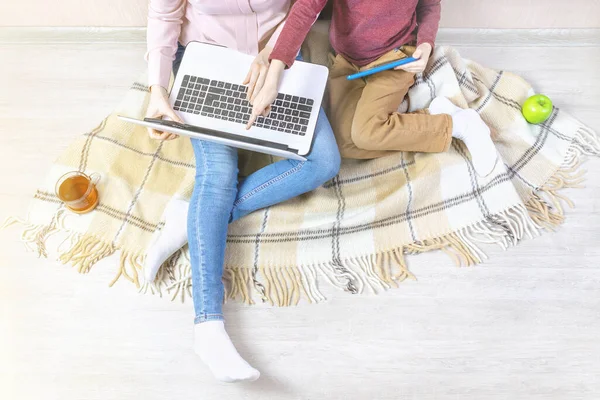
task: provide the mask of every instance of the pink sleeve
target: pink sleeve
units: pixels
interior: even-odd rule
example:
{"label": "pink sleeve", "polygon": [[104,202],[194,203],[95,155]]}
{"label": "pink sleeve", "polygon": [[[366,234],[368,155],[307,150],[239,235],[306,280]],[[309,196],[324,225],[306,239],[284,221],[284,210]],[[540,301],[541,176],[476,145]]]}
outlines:
{"label": "pink sleeve", "polygon": [[441,0],[419,0],[416,12],[418,25],[417,44],[418,45],[425,43],[429,43],[433,47],[435,46],[435,42],[439,27],[441,16]]}
{"label": "pink sleeve", "polygon": [[182,21],[187,3],[187,0],[150,0],[149,4],[147,38],[147,53],[149,82],[149,86],[155,85],[159,85],[167,89],[169,84],[172,70],[172,64],[177,50],[179,35],[180,37]]}
{"label": "pink sleeve", "polygon": [[327,0],[297,0],[292,7],[278,38],[270,57],[271,60],[276,59],[282,61],[289,67],[292,65],[310,29],[327,3]]}

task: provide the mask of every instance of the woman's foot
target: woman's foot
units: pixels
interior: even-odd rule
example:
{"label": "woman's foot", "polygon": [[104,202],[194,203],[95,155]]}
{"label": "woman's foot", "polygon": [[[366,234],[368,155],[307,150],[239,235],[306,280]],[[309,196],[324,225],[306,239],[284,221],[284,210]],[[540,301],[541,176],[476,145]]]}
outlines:
{"label": "woman's foot", "polygon": [[163,218],[165,225],[160,231],[156,232],[152,239],[147,251],[143,270],[146,282],[153,282],[162,264],[178,250],[187,243],[187,217],[189,205],[187,201],[179,199],[172,199],[167,205],[163,214]]}
{"label": "woman's foot", "polygon": [[208,321],[195,325],[194,333],[195,339],[194,349],[196,353],[209,368],[217,380],[229,383],[247,381],[256,381],[260,376],[260,372],[249,365],[238,353],[225,330],[223,321]]}
{"label": "woman's foot", "polygon": [[448,99],[444,97],[438,97],[432,101],[429,110],[430,114],[434,115],[441,114],[447,114],[451,116],[453,121],[453,131],[452,136],[463,141],[470,152],[473,165],[477,173],[481,176],[488,176],[494,169],[498,159],[498,154],[491,138],[491,131],[475,110],[471,109],[462,109],[456,106]]}

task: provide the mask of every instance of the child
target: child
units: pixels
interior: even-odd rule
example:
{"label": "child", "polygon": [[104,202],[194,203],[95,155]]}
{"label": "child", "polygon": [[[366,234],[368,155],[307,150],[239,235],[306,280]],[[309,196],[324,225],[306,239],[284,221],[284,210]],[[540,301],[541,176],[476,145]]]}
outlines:
{"label": "child", "polygon": [[[489,175],[495,166],[497,155],[489,129],[474,110],[463,110],[455,106],[447,98],[435,98],[429,110],[411,114],[401,114],[397,110],[415,81],[415,74],[424,72],[433,49],[441,13],[441,0],[333,0],[333,12],[330,33],[331,44],[337,54],[330,71],[329,92],[329,115],[342,157],[358,159],[371,159],[387,155],[397,151],[428,152],[443,152],[448,150],[453,137],[461,139],[470,151],[475,169],[481,176]],[[292,8],[285,25],[270,57],[271,65],[267,78],[261,91],[252,99],[256,116],[266,113],[277,95],[279,82],[284,69],[291,66],[312,25],[327,3],[327,0],[297,0]],[[409,56],[416,57],[418,61],[362,79],[347,81],[348,75]]]}

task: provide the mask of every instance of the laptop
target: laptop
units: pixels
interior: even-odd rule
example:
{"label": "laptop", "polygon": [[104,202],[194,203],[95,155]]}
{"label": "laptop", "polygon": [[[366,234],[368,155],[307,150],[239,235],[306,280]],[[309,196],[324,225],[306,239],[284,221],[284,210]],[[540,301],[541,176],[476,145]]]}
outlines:
{"label": "laptop", "polygon": [[318,116],[328,77],[327,67],[297,61],[284,73],[278,97],[274,102],[270,114],[266,117],[259,117],[251,129],[245,130],[252,111],[252,106],[246,99],[247,87],[241,84],[246,76],[255,57],[224,47],[198,42],[190,42],[186,47],[179,70],[170,94],[170,103],[185,123],[149,118],[141,120],[123,116],[118,117],[123,120],[154,129],[291,159],[304,161],[311,150]]}

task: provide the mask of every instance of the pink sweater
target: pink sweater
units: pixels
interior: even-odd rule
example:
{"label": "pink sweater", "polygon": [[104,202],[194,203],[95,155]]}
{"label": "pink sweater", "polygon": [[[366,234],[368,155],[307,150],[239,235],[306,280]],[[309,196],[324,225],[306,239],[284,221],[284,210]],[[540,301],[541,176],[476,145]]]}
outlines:
{"label": "pink sweater", "polygon": [[[392,49],[403,45],[429,43],[433,46],[438,30],[441,12],[441,0],[333,0],[333,13],[330,34],[330,40],[334,50],[356,65],[363,66],[368,64]],[[292,9],[270,59],[282,60],[286,65],[291,66],[309,30],[327,3],[327,0],[297,0]]]}
{"label": "pink sweater", "polygon": [[274,47],[283,26],[283,22],[290,9],[290,0],[150,0],[149,8],[147,38],[148,48],[147,56],[149,67],[149,85],[159,85],[168,88],[174,58],[178,41],[183,45],[187,45],[190,41],[201,41],[226,46],[248,54],[256,55],[265,44]]}

